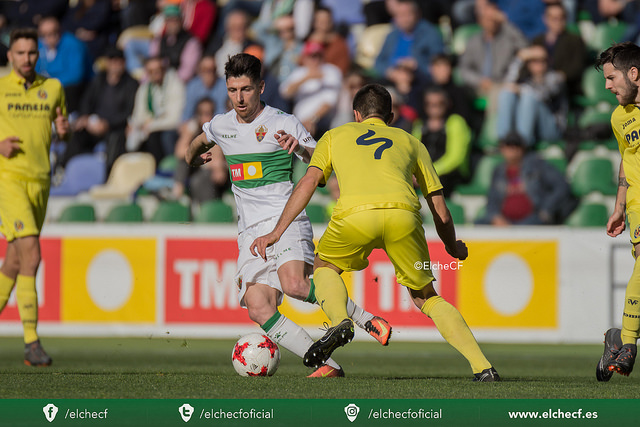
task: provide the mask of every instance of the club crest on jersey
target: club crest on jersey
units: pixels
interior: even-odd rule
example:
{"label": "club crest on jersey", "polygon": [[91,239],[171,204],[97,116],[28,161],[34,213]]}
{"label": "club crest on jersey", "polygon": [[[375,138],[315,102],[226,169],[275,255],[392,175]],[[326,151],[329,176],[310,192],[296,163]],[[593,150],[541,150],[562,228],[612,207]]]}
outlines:
{"label": "club crest on jersey", "polygon": [[262,124],[255,129],[255,133],[257,141],[260,142],[263,140],[266,135],[267,131],[268,133],[268,128]]}
{"label": "club crest on jersey", "polygon": [[22,221],[18,220],[17,219],[14,223],[14,226],[15,230],[19,232],[23,230],[24,229],[24,225]]}
{"label": "club crest on jersey", "polygon": [[634,230],[634,234],[633,232],[634,239],[636,239],[640,237],[640,225]]}
{"label": "club crest on jersey", "polygon": [[37,93],[38,98],[44,100],[46,100],[48,97],[48,95],[46,91],[42,89],[40,89]]}

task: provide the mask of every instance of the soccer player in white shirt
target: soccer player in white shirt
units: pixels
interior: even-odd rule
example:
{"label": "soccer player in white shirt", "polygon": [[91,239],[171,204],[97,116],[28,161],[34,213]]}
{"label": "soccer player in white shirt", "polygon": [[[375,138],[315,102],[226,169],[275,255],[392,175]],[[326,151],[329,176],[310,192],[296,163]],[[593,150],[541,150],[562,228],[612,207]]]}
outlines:
{"label": "soccer player in white shirt", "polygon": [[[265,84],[261,77],[261,63],[255,56],[242,53],[232,56],[225,66],[227,92],[234,109],[226,113],[214,116],[211,121],[203,125],[203,132],[192,141],[187,151],[186,160],[192,167],[211,161],[210,149],[216,144],[220,146],[229,165],[238,215],[238,239],[239,255],[236,279],[240,292],[239,297],[241,306],[246,307],[250,318],[261,326],[269,337],[301,358],[313,343],[306,331],[278,311],[278,305],[282,302],[283,294],[310,303],[317,303],[313,283],[309,278],[314,258],[311,223],[303,210],[282,237],[267,253],[267,262],[251,254],[249,246],[255,238],[272,230],[293,189],[292,176],[293,152],[307,164],[317,143],[296,117],[264,104],[260,98]],[[351,319],[384,345],[388,344],[391,328],[385,320],[365,311],[349,300],[348,311]],[[314,377],[344,377],[344,372],[334,360],[330,359],[309,376]]]}

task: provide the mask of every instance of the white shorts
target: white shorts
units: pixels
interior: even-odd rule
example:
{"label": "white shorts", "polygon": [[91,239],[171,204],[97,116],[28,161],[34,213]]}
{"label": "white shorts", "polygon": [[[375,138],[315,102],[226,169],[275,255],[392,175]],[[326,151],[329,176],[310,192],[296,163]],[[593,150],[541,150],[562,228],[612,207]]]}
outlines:
{"label": "white shorts", "polygon": [[271,232],[278,221],[277,216],[245,229],[238,237],[238,245],[239,251],[237,272],[235,280],[239,290],[239,300],[240,306],[246,308],[244,297],[246,290],[246,283],[256,283],[265,284],[279,291],[277,304],[281,305],[283,298],[283,293],[277,272],[280,267],[288,261],[297,260],[313,265],[314,257],[313,230],[307,217],[297,218],[285,231],[278,242],[266,249],[267,261],[263,260],[260,256],[253,256],[250,251],[250,246],[256,238]]}

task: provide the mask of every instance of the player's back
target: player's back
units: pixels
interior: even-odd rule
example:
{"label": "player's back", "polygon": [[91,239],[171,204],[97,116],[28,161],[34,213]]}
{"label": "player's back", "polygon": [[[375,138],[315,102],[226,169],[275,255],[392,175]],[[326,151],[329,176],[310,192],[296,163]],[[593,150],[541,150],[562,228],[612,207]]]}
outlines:
{"label": "player's back", "polygon": [[[413,186],[413,175],[424,176],[427,184],[423,190],[430,192],[442,188],[425,147],[414,137],[400,129],[387,126],[381,119],[373,118],[360,123],[349,123],[328,132],[321,140],[327,138],[330,161],[338,180],[340,191],[340,198],[333,214],[341,217],[357,210],[383,208],[398,208],[419,211],[420,204]],[[320,142],[316,150],[322,150]]]}

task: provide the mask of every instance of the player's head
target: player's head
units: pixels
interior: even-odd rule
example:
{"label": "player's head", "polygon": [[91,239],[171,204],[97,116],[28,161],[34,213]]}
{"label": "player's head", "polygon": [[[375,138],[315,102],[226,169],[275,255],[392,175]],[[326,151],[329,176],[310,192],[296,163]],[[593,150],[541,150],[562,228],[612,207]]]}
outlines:
{"label": "player's head", "polygon": [[264,90],[264,82],[261,78],[261,72],[262,66],[260,60],[251,54],[241,53],[230,57],[225,66],[225,73],[228,96],[236,113],[239,121],[247,123],[252,121],[262,110],[262,105],[260,100],[260,96]]}
{"label": "player's head", "polygon": [[596,69],[602,69],[605,79],[605,87],[615,94],[618,101],[621,105],[633,104],[639,102],[638,97],[638,85],[640,85],[640,47],[631,42],[622,42],[624,43],[614,44],[606,50],[602,52],[596,62]]}
{"label": "player's head", "polygon": [[32,28],[20,28],[12,31],[10,35],[10,42],[7,57],[12,66],[14,72],[26,79],[31,80],[35,77],[35,66],[38,59],[38,34],[36,30]]}
{"label": "player's head", "polygon": [[376,117],[382,119],[385,123],[389,123],[393,119],[392,104],[392,98],[388,90],[381,85],[377,84],[368,84],[361,88],[354,97],[353,104],[353,109],[356,115],[356,121],[360,122],[368,118]]}

